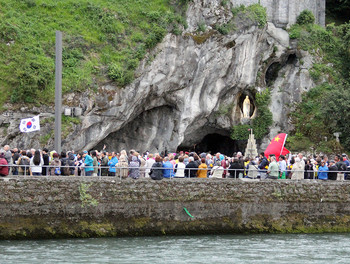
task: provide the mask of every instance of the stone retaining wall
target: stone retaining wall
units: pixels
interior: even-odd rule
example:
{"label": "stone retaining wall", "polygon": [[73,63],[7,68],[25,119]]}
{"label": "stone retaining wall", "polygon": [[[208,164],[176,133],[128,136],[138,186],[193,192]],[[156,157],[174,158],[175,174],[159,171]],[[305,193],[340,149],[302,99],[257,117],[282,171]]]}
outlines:
{"label": "stone retaining wall", "polygon": [[[270,0],[260,0],[260,4],[265,7],[266,7],[269,21],[273,22],[276,26],[281,27],[289,25],[295,24],[297,16],[304,10],[308,10],[312,11],[314,15],[316,20],[315,22],[320,25],[325,26],[325,18],[326,4],[326,0]],[[255,4],[259,1],[253,0],[234,0],[231,1],[234,6]]]}
{"label": "stone retaining wall", "polygon": [[[111,178],[58,177],[23,178],[0,178],[0,239],[79,237],[177,234],[244,233],[268,232],[273,233],[316,232],[348,232],[350,228],[350,184],[346,182],[335,182],[305,181],[301,182],[285,181],[253,181],[247,182],[224,179],[182,179],[155,181],[149,179],[131,180],[122,180]],[[184,209],[188,209],[188,215]]]}

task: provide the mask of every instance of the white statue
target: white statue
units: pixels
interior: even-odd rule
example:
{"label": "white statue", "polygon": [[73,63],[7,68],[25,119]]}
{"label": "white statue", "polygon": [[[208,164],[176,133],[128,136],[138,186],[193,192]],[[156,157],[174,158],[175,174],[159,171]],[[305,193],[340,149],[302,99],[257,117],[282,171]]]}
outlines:
{"label": "white statue", "polygon": [[250,100],[248,96],[247,95],[243,103],[243,118],[250,118]]}

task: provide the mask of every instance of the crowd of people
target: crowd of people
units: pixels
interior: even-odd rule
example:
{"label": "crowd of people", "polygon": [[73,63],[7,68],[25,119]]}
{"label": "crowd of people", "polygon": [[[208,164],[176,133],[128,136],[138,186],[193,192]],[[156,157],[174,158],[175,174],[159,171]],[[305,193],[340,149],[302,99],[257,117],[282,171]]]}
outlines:
{"label": "crowd of people", "polygon": [[346,154],[337,155],[330,161],[326,155],[304,157],[303,154],[276,157],[275,155],[265,156],[263,152],[254,158],[244,157],[241,152],[234,153],[233,157],[229,157],[221,153],[217,154],[188,152],[181,151],[177,153],[152,153],[146,152],[141,154],[135,150],[115,152],[100,151],[94,150],[89,152],[86,150],[80,153],[72,151],[58,153],[47,149],[39,150],[34,149],[28,150],[11,149],[7,144],[0,151],[0,176],[14,175],[47,176],[106,176],[137,179],[144,177],[148,177],[154,180],[161,180],[165,178],[228,178],[293,179],[297,180],[306,179],[337,180],[340,173],[345,180],[350,180],[347,173],[350,164]]}

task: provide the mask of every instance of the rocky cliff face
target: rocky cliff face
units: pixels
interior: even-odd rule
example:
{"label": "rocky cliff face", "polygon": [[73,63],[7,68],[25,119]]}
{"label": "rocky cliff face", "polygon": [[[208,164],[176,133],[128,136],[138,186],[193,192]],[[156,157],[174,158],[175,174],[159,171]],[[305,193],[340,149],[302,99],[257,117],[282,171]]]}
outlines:
{"label": "rocky cliff face", "polygon": [[[180,37],[169,33],[144,61],[138,70],[138,76],[132,84],[122,89],[109,84],[99,88],[98,93],[87,92],[83,95],[71,94],[65,96],[64,101],[67,106],[79,102],[83,109],[81,123],[69,127],[62,148],[75,150],[99,148],[106,144],[108,148],[117,150],[134,148],[141,151],[148,150],[153,151],[174,150],[179,147],[192,147],[200,142],[208,135],[217,134],[228,137],[233,126],[239,124],[242,118],[241,101],[247,94],[254,105],[255,94],[269,86],[272,90],[272,102],[270,106],[274,122],[271,132],[262,143],[261,147],[278,132],[290,129],[287,116],[294,102],[300,101],[301,93],[313,86],[307,70],[312,66],[312,59],[308,54],[300,52],[290,40],[287,32],[281,28],[276,28],[273,23],[268,23],[264,28],[259,28],[256,22],[240,16],[234,19],[236,29],[225,36],[212,29],[212,25],[225,23],[232,18],[232,13],[220,5],[219,0],[207,2],[196,0],[190,5],[187,14],[189,27]],[[40,134],[19,134],[18,130],[19,118],[24,114],[7,112],[12,115],[11,122],[6,128],[6,134],[2,133],[2,142],[23,147],[39,147],[41,141],[48,137],[47,145],[53,147],[53,139],[45,134],[53,127],[52,120],[44,125]],[[43,113],[45,117],[53,116],[53,109],[21,109],[29,114]],[[196,33],[198,23],[207,24],[205,33]],[[232,142],[231,151],[236,151],[241,147]],[[2,122],[7,122],[5,116]]]}

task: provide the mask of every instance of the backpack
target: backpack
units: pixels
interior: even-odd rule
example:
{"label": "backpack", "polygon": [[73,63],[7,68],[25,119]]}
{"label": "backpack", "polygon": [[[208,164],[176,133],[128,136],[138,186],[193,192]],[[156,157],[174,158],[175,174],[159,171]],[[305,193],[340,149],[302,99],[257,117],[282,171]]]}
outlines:
{"label": "backpack", "polygon": [[19,163],[20,167],[22,168],[24,173],[26,174],[24,175],[29,175],[29,168],[30,162],[29,158],[25,157],[27,158],[24,158],[22,157]]}
{"label": "backpack", "polygon": [[54,171],[54,174],[57,175],[61,175],[61,172],[60,167],[56,167]]}
{"label": "backpack", "polygon": [[63,158],[61,161],[61,167],[62,165],[63,174],[61,175],[69,176],[70,174],[70,170],[68,162],[68,159],[67,158]]}

